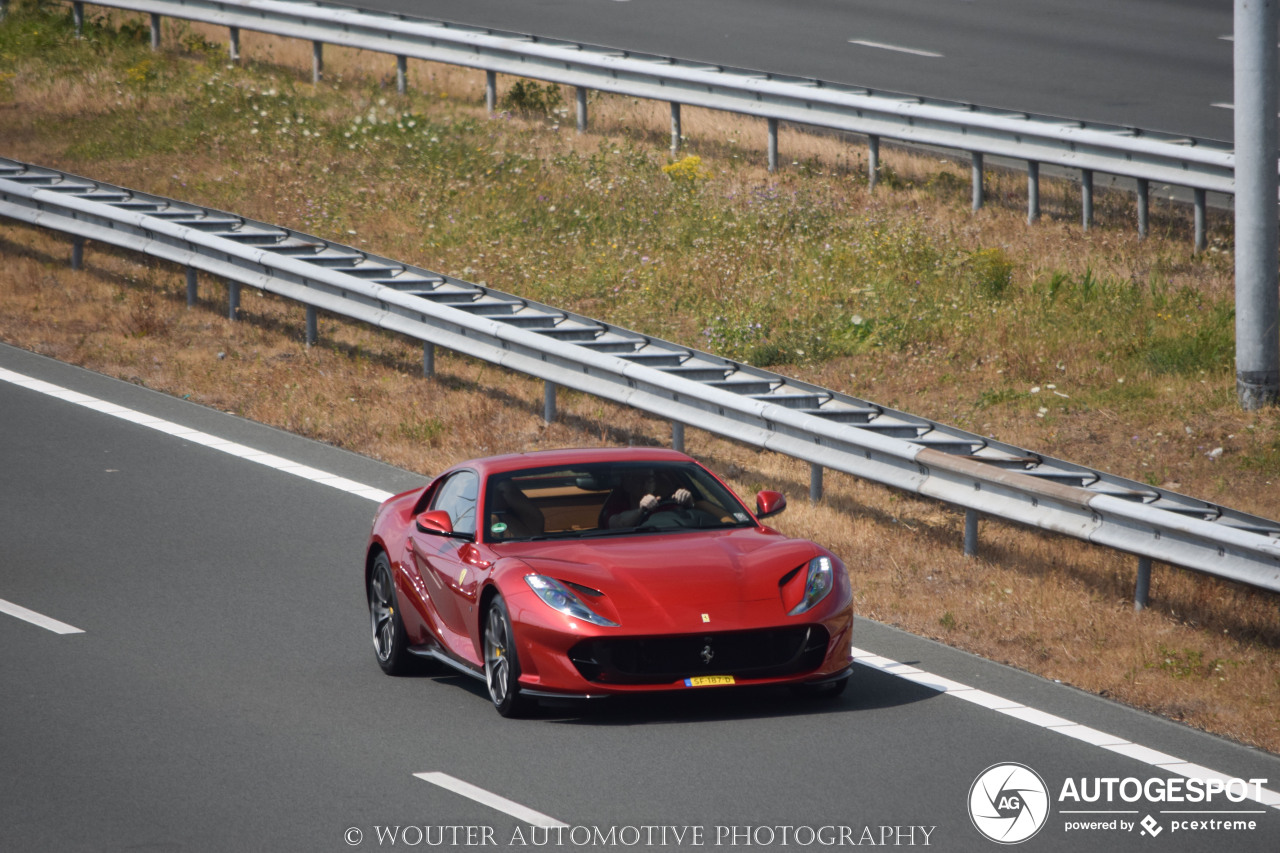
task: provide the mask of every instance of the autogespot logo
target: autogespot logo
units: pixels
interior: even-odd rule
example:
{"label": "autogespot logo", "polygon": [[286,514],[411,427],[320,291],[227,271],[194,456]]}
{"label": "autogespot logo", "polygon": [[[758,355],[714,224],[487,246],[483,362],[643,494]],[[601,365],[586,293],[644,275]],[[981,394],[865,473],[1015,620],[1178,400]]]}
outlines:
{"label": "autogespot logo", "polygon": [[1045,782],[1035,771],[1024,765],[1013,763],[1002,763],[991,766],[977,777],[970,789],[968,805],[970,817],[976,829],[987,838],[1000,844],[1018,844],[1034,836],[1046,823],[1049,815],[1050,799]]}

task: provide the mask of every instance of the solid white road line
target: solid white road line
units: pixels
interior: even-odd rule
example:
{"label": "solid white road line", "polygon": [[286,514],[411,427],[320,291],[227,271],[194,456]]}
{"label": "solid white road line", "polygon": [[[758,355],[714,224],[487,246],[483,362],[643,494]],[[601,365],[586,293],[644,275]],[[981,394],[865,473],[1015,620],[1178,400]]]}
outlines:
{"label": "solid white road line", "polygon": [[[1229,42],[1234,42],[1234,35],[1224,35],[1217,37],[1221,40]],[[1280,43],[1278,43],[1277,47],[1280,47]]]}
{"label": "solid white road line", "polygon": [[0,611],[58,634],[69,634],[84,633],[83,630],[43,615],[0,598]]}
{"label": "solid white road line", "polygon": [[158,418],[5,369],[0,367],[0,380],[133,423],[253,462],[380,503],[393,494],[233,442],[226,439]]}
{"label": "solid white road line", "polygon": [[[176,437],[196,443],[259,464],[380,503],[393,494],[359,483],[175,423],[5,369],[0,367],[0,380]],[[0,599],[0,611],[60,634],[84,633],[82,630]]]}
{"label": "solid white road line", "polygon": [[[1231,776],[1183,760],[1105,733],[946,678],[941,677],[855,647],[851,650],[855,661],[949,695],[1007,715],[1046,729],[1126,756],[1166,771],[1188,778],[1226,780]],[[1280,793],[1262,788],[1260,793],[1250,799],[1280,810]]]}
{"label": "solid white road line", "polygon": [[569,825],[500,796],[441,772],[427,772],[412,774],[416,777],[497,810],[533,826],[555,828]]}
{"label": "solid white road line", "polygon": [[931,51],[906,47],[871,41],[858,39],[848,39],[849,43],[861,46],[908,54],[930,58],[943,58],[943,54]]}
{"label": "solid white road line", "polygon": [[1214,102],[1210,104],[1211,107],[1229,110],[1234,110],[1234,104],[1225,102]]}

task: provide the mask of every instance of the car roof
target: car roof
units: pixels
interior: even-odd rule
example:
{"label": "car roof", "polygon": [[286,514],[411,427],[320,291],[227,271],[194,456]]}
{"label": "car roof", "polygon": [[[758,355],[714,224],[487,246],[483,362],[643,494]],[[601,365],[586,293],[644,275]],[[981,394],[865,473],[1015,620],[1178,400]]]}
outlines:
{"label": "car roof", "polygon": [[683,453],[665,448],[626,447],[622,448],[583,448],[534,451],[475,459],[452,466],[450,470],[471,469],[486,477],[493,474],[525,469],[588,463],[647,461],[691,462],[695,460]]}

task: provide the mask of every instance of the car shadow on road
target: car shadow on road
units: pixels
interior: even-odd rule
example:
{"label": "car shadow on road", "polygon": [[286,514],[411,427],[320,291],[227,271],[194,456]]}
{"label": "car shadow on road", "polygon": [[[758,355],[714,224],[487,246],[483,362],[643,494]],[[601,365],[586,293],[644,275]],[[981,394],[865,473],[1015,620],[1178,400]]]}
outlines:
{"label": "car shadow on road", "polygon": [[[798,695],[786,686],[693,689],[678,691],[614,696],[599,700],[544,700],[528,714],[528,719],[565,725],[618,726],[648,725],[867,712],[906,706],[938,696],[939,692],[867,666],[855,664],[848,686],[839,697],[829,698]],[[443,680],[451,681],[488,701],[485,685],[473,680],[444,676]]]}

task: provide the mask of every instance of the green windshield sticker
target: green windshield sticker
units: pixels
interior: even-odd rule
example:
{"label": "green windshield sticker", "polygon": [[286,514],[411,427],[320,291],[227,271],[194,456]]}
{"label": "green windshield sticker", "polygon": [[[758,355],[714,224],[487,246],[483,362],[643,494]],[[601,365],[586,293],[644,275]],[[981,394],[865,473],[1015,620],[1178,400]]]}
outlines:
{"label": "green windshield sticker", "polygon": [[508,528],[507,524],[501,522],[497,522],[491,525],[491,532],[496,535],[499,535],[505,532]]}

